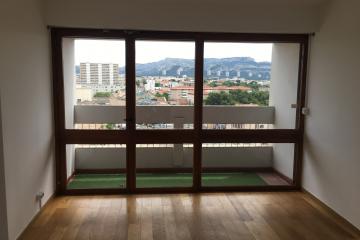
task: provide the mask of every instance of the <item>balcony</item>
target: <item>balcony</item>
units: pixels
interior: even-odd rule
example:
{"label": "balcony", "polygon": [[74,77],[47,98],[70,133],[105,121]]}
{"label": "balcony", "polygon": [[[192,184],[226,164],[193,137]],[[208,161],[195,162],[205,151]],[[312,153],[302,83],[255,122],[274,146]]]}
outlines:
{"label": "balcony", "polygon": [[[117,51],[122,63],[119,76],[122,80],[116,85],[106,85],[101,75],[97,83],[93,83],[87,78],[86,84],[77,81],[74,75],[76,50],[75,38],[62,38],[63,81],[64,91],[63,97],[65,129],[78,129],[67,132],[74,138],[65,140],[67,175],[69,181],[68,188],[126,188],[132,192],[134,188],[155,187],[164,187],[242,186],[287,185],[292,184],[293,176],[297,176],[294,171],[295,145],[291,134],[297,134],[294,123],[299,122],[296,113],[299,105],[299,59],[300,45],[296,43],[273,43],[271,57],[271,76],[269,66],[260,62],[254,63],[259,71],[250,76],[247,67],[243,64],[238,68],[229,69],[225,68],[216,71],[205,56],[212,46],[225,53],[229,47],[226,43],[213,44],[204,42],[204,62],[202,91],[195,91],[196,68],[194,56],[196,46],[194,42],[148,42],[140,40],[135,41],[135,52],[132,63],[125,61],[125,40],[116,40],[118,46]],[[162,46],[168,46],[172,44],[180,44],[191,48],[187,57],[182,57],[185,67],[189,68],[185,75],[175,73],[167,74],[166,69],[158,68],[154,73],[141,68],[140,56],[135,55],[143,52],[151,56],[150,51],[157,53]],[[171,129],[194,129],[195,113],[199,114],[193,105],[200,97],[203,99],[202,128],[225,131],[206,131],[206,135],[214,133],[210,142],[198,134],[203,146],[194,145],[194,131],[177,131],[180,140],[174,140],[175,136],[169,131],[152,131]],[[260,130],[265,129],[286,129],[289,134],[279,141],[271,135],[274,131],[259,131],[253,143],[236,142],[237,135],[229,141],[223,133],[230,129]],[[126,116],[126,106],[135,107],[136,131],[130,138],[126,133],[121,141],[125,145],[109,144],[120,142],[113,131],[108,134],[106,130],[126,131],[126,117],[134,118],[133,113]],[[267,69],[266,83],[260,80],[263,68]],[[80,129],[92,129],[105,131],[87,131],[84,135]],[[160,145],[156,143],[162,133],[164,134]],[[177,59],[169,53],[165,59]],[[92,185],[83,185],[81,181],[95,183]],[[129,94],[136,99],[129,102]],[[100,145],[83,145],[90,142]],[[111,54],[104,49],[103,54]],[[201,186],[198,177],[201,173]],[[134,169],[136,182],[134,187]],[[201,159],[201,170],[198,163]],[[86,137],[92,138],[86,142]],[[192,173],[197,176],[194,180]],[[235,77],[234,70],[238,70]],[[170,49],[176,49],[175,45]]]}
{"label": "balcony", "polygon": [[[239,107],[229,106],[203,106],[203,117],[207,124],[204,124],[204,128],[211,128],[222,125],[230,125],[234,128],[258,128],[267,128],[274,123],[275,111],[275,107],[267,107],[243,106]],[[166,128],[175,128],[171,126],[177,125],[176,128],[183,128],[193,123],[194,107],[192,106],[136,106],[136,116],[138,128],[144,128],[148,125],[161,124]],[[77,129],[81,128],[85,125],[89,125],[86,127],[99,128],[102,124],[109,123],[116,124],[125,127],[125,106],[98,106],[76,105],[74,108],[74,123]]]}
{"label": "balcony", "polygon": [[[202,148],[202,163],[203,185],[215,186],[260,185],[287,185],[291,181],[293,170],[294,149],[293,144],[265,143],[203,143]],[[113,186],[118,187],[125,187],[126,157],[126,144],[107,144],[105,145],[67,145],[67,170],[68,178],[75,175],[69,184],[69,188],[97,188]],[[187,187],[192,185],[193,155],[193,144],[172,144],[136,144],[137,187],[163,187],[178,186]],[[202,128],[211,129],[269,129],[275,127],[275,107],[237,106],[204,106],[203,113],[204,123]],[[192,106],[136,106],[137,129],[149,129],[153,127],[166,129],[192,127],[194,110]],[[74,126],[78,129],[101,129],[110,123],[118,129],[124,129],[126,125],[125,120],[125,106],[98,106],[76,105],[74,109]],[[111,179],[117,183],[112,185]],[[82,184],[82,180],[89,184]]]}

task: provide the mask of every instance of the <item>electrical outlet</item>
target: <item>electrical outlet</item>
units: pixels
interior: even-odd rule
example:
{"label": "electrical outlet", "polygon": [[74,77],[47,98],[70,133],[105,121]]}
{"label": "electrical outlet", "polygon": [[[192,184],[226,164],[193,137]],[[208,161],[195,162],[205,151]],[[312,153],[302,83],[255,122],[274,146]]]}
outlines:
{"label": "electrical outlet", "polygon": [[44,192],[38,192],[36,195],[36,200],[39,201],[44,197]]}
{"label": "electrical outlet", "polygon": [[37,193],[36,196],[36,201],[38,201],[39,205],[39,209],[43,208],[42,207],[42,199],[44,196],[44,192],[41,192],[41,191]]}

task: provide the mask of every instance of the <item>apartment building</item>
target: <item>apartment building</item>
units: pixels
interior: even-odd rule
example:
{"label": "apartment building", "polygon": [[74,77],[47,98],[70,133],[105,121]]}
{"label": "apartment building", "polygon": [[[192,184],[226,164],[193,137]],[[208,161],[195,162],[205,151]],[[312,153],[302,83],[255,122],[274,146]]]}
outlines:
{"label": "apartment building", "polygon": [[83,87],[90,87],[95,90],[100,91],[111,91],[118,90],[123,87],[124,83],[120,78],[119,69],[119,65],[112,63],[92,63],[89,62],[85,63],[80,63],[80,75],[77,80],[77,84]]}

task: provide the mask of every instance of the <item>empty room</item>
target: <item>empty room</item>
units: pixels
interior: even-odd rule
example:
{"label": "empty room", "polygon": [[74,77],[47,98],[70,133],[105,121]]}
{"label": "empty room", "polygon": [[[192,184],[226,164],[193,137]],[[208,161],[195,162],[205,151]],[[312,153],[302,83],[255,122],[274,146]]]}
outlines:
{"label": "empty room", "polygon": [[102,0],[0,0],[0,240],[140,239],[198,240],[203,239],[239,240],[360,240],[360,109],[354,105],[360,101],[360,61],[359,0],[197,0]]}

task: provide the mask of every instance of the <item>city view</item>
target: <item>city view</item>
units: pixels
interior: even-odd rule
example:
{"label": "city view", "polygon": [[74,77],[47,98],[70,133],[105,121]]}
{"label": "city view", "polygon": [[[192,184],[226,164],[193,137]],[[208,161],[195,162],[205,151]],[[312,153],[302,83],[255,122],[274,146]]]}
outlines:
{"label": "city view", "polygon": [[[199,134],[201,138],[201,146],[194,146],[195,138],[182,138],[188,134],[195,136],[197,131],[181,131],[185,129],[194,129],[196,110],[194,105],[195,93],[195,41],[159,41],[135,40],[135,54],[129,56],[135,60],[135,78],[126,79],[125,40],[98,40],[66,39],[63,44],[68,47],[63,49],[64,67],[65,110],[66,129],[93,130],[116,130],[116,132],[96,131],[73,131],[84,135],[94,133],[102,135],[126,137],[124,142],[103,142],[67,144],[68,177],[73,169],[77,174],[75,179],[68,184],[68,189],[115,188],[127,188],[126,174],[129,159],[135,162],[137,188],[192,187],[195,151],[201,152],[201,186],[245,186],[283,185],[289,184],[271,171],[281,161],[288,177],[292,176],[292,161],[295,148],[293,143],[277,143],[261,141],[248,142],[241,139],[225,139],[218,136],[230,136],[239,132],[227,130],[252,130],[255,135],[263,132],[258,129],[295,129],[299,46],[295,44],[264,44],[256,43],[204,42],[202,92],[203,100],[201,127],[206,130]],[[128,130],[134,126],[136,145],[134,149],[127,139]],[[134,97],[135,114],[127,112],[128,100],[127,93]],[[126,88],[129,79],[134,81],[135,91],[130,93]],[[162,136],[166,141],[160,141],[158,136]],[[162,131],[168,129],[175,129],[179,131]],[[134,157],[127,155],[133,150]],[[252,169],[249,173],[241,169]],[[212,134],[218,137],[213,139]]]}
{"label": "city view", "polygon": [[[271,68],[271,44],[249,44],[205,43],[205,51],[203,81],[203,106],[268,106]],[[136,107],[149,106],[194,106],[194,68],[194,61],[195,44],[191,42],[172,42],[136,41]],[[125,66],[124,41],[118,41],[107,49],[100,50],[98,59],[94,59],[84,56],[76,56],[77,60],[75,68],[76,88],[75,93],[76,105],[126,106],[125,77]],[[178,127],[171,123],[164,122],[148,123],[137,122],[137,128],[192,128],[192,122],[185,122]],[[94,125],[93,128],[116,129],[125,128],[125,124],[107,123]],[[211,124],[204,124],[204,128],[241,128],[244,126],[234,125],[228,126],[224,123]],[[81,54],[81,44],[86,44],[83,39],[75,46],[75,54]],[[117,59],[110,59],[118,51]],[[256,55],[261,55],[263,59],[255,59]],[[233,51],[234,45],[240,52]],[[88,127],[83,125],[78,128]],[[261,128],[265,126],[253,126]]]}
{"label": "city view", "polygon": [[[270,82],[270,64],[265,63],[260,67],[256,67],[257,63],[252,58],[234,58],[233,61],[242,64],[254,63],[255,65],[250,67],[242,73],[241,71],[211,70],[216,68],[222,69],[221,63],[214,66],[209,66],[209,70],[204,71],[204,103],[207,105],[234,105],[241,104],[268,105],[268,90]],[[180,65],[182,60],[187,61],[184,59],[165,59],[161,61],[170,66],[163,69],[154,67],[147,72],[143,71],[136,77],[137,95],[137,105],[193,105],[194,83],[193,69],[186,70]],[[119,68],[117,64],[82,63],[77,68],[76,74],[77,92],[78,100],[77,104],[104,105],[125,105],[125,72],[122,72],[123,68]],[[99,81],[100,72],[91,70],[95,68],[101,70],[102,82]],[[228,61],[232,59],[215,59],[218,61]],[[177,65],[171,65],[171,61],[178,61]],[[86,66],[90,66],[90,75],[87,71]],[[86,76],[91,76],[88,82]],[[190,71],[189,75],[185,74]]]}

